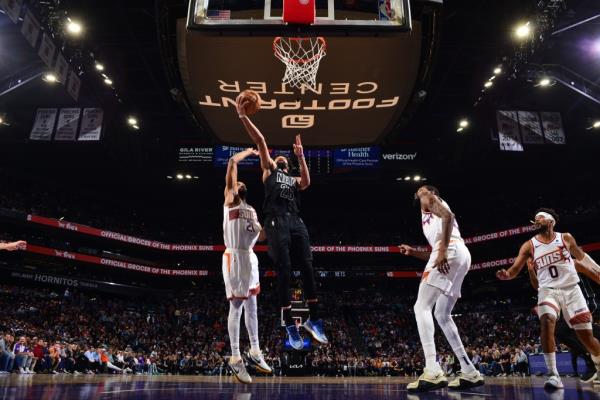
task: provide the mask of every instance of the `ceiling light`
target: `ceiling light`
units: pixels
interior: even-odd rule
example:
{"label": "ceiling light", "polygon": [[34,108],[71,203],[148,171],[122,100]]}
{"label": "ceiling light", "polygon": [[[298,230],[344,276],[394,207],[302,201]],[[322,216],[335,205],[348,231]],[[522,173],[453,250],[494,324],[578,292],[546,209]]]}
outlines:
{"label": "ceiling light", "polygon": [[177,174],[176,177],[178,180],[181,180],[185,177],[181,174]]}
{"label": "ceiling light", "polygon": [[409,176],[405,176],[404,180],[407,181],[408,181],[412,178]]}
{"label": "ceiling light", "polygon": [[130,116],[127,121],[129,125],[137,125],[138,123],[137,119],[134,117]]}
{"label": "ceiling light", "polygon": [[68,21],[66,27],[68,32],[74,35],[79,35],[82,31],[83,30],[82,26],[79,22],[68,19]]}
{"label": "ceiling light", "polygon": [[487,81],[484,85],[485,88],[488,88],[492,86],[493,84],[493,82],[491,81]]}
{"label": "ceiling light", "polygon": [[99,63],[96,63],[95,66],[96,70],[101,71],[105,70],[104,69],[104,68],[103,64]]}
{"label": "ceiling light", "polygon": [[516,37],[520,39],[524,39],[531,35],[531,29],[530,22],[527,22],[516,27],[514,32],[515,32]]}
{"label": "ceiling light", "polygon": [[460,132],[461,132],[465,129],[464,128],[460,127],[455,131]]}
{"label": "ceiling light", "polygon": [[596,129],[600,128],[600,120],[598,120],[594,122],[592,126],[594,126],[592,127]]}
{"label": "ceiling light", "polygon": [[501,73],[502,71],[501,67],[496,67],[493,71],[494,74],[497,75]]}
{"label": "ceiling light", "polygon": [[464,119],[459,122],[459,127],[465,128],[469,126],[469,121],[466,119]]}
{"label": "ceiling light", "polygon": [[46,73],[43,78],[43,80],[49,83],[53,83],[57,82],[57,78],[55,74],[51,73]]}
{"label": "ceiling light", "polygon": [[551,80],[548,78],[543,78],[538,82],[539,86],[545,87],[550,85],[551,84]]}
{"label": "ceiling light", "polygon": [[199,177],[197,176],[193,176],[194,179],[199,179]]}
{"label": "ceiling light", "polygon": [[422,178],[418,175],[415,175],[413,178],[414,181],[420,181],[421,179]]}
{"label": "ceiling light", "polygon": [[167,175],[167,179],[173,179],[173,176]]}
{"label": "ceiling light", "polygon": [[132,128],[136,129],[134,130],[138,130],[141,128],[137,125],[132,125]]}
{"label": "ceiling light", "polygon": [[186,174],[185,177],[187,179],[192,179],[192,176],[190,174]]}
{"label": "ceiling light", "polygon": [[111,79],[107,78],[105,78],[104,81],[104,83],[108,85],[112,85],[113,83],[113,81]]}

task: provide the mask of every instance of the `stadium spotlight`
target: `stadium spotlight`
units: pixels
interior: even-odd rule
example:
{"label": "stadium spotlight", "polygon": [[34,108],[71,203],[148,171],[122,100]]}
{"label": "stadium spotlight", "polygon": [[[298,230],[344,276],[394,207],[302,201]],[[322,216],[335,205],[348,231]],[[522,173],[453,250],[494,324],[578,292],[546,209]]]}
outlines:
{"label": "stadium spotlight", "polygon": [[181,180],[185,177],[181,174],[177,174],[176,177],[178,180]]}
{"label": "stadium spotlight", "polygon": [[418,181],[417,182],[421,180],[421,177],[419,175],[415,175],[413,178],[414,181]]}
{"label": "stadium spotlight", "polygon": [[518,39],[525,39],[531,35],[531,26],[529,21],[525,23],[517,26],[514,31],[515,35]]}
{"label": "stadium spotlight", "polygon": [[487,81],[484,85],[485,88],[488,88],[492,86],[493,84],[493,82],[491,81]]}
{"label": "stadium spotlight", "polygon": [[96,63],[95,66],[96,70],[100,71],[104,71],[104,67],[103,64],[99,63]]}
{"label": "stadium spotlight", "polygon": [[493,72],[495,75],[499,75],[502,71],[502,68],[500,67],[496,67],[493,71]]}
{"label": "stadium spotlight", "polygon": [[136,118],[132,116],[129,116],[127,120],[128,124],[132,126],[138,124],[138,122]]}
{"label": "stadium spotlight", "polygon": [[75,36],[80,35],[83,29],[82,26],[78,21],[74,21],[69,18],[67,20],[66,28],[69,33]]}
{"label": "stadium spotlight", "polygon": [[192,179],[192,176],[190,174],[186,174],[185,177],[187,179]]}
{"label": "stadium spotlight", "polygon": [[538,86],[545,87],[550,86],[550,85],[552,82],[549,78],[545,77],[543,78],[541,78],[538,83]]}
{"label": "stadium spotlight", "polygon": [[108,85],[112,85],[113,83],[113,81],[109,78],[108,77],[104,79],[104,83]]}
{"label": "stadium spotlight", "polygon": [[58,82],[58,80],[55,74],[51,73],[47,73],[43,75],[43,80],[49,83],[54,83]]}

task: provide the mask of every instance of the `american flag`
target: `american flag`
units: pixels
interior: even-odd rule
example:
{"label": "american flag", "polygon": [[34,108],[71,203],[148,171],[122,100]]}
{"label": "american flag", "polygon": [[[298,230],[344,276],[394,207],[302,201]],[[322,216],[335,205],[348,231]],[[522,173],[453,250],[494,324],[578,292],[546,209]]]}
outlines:
{"label": "american flag", "polygon": [[229,20],[231,16],[231,11],[229,10],[209,10],[208,9],[207,14],[208,19],[221,20]]}

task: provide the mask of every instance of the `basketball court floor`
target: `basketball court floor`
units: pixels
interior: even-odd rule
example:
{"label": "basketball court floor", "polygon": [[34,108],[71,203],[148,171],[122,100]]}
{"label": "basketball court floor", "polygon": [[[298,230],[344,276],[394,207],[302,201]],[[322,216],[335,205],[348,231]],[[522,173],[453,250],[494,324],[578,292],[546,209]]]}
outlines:
{"label": "basketball court floor", "polygon": [[237,383],[228,377],[164,376],[123,376],[109,375],[83,376],[59,375],[53,376],[45,375],[13,375],[0,378],[0,400],[16,398],[35,400],[82,399],[175,399],[179,400],[196,399],[235,400],[268,399],[274,400],[283,399],[307,400],[360,399],[376,400],[383,399],[515,399],[523,400],[538,399],[576,399],[581,400],[600,399],[600,392],[590,384],[582,384],[573,378],[563,378],[565,389],[557,392],[548,393],[543,390],[543,377],[519,378],[487,378],[485,386],[469,390],[456,392],[445,389],[421,394],[408,394],[405,387],[410,378],[321,378],[317,377],[295,378],[256,378],[254,383],[248,386]]}

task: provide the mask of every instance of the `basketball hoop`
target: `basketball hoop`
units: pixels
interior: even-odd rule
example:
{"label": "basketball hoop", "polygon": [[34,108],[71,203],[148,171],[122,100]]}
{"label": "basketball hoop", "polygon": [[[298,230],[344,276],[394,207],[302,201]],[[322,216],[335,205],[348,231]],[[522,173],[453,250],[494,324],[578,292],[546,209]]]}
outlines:
{"label": "basketball hoop", "polygon": [[316,77],[321,59],[326,55],[326,40],[322,37],[276,37],[273,42],[274,55],[285,64],[286,68],[283,79],[283,83],[296,88],[300,88],[303,84],[315,89],[316,85]]}

